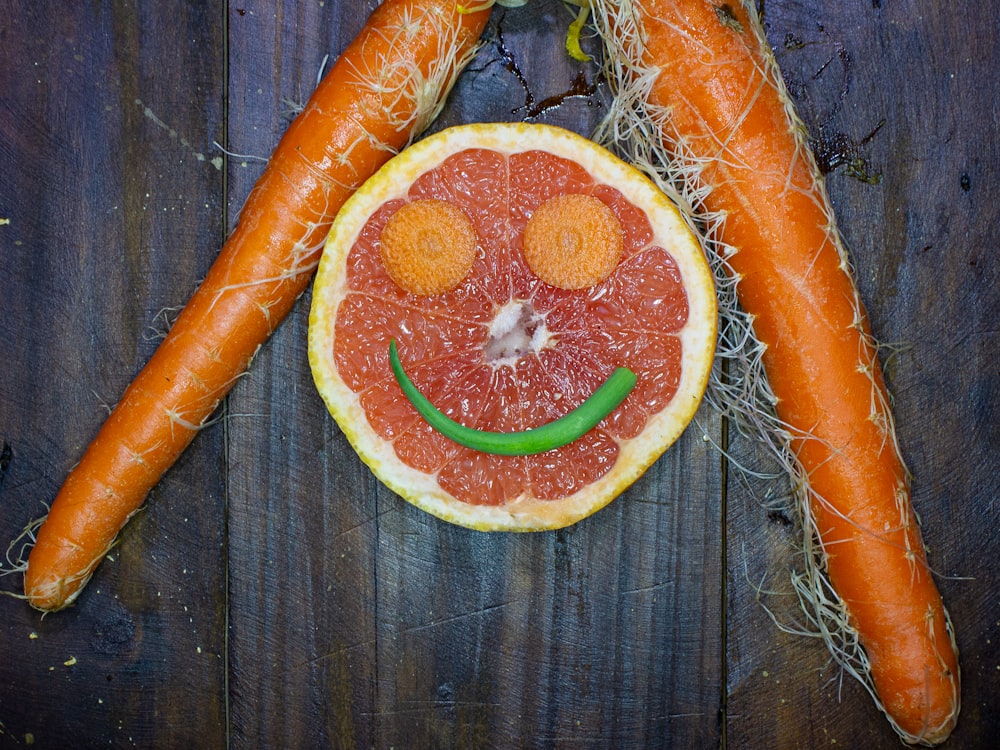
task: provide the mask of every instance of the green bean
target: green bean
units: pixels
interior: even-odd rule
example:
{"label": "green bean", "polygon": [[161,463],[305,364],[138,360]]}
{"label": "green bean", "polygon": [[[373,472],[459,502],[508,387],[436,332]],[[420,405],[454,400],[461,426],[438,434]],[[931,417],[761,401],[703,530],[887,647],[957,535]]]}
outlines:
{"label": "green bean", "polygon": [[572,411],[556,420],[536,428],[510,433],[482,431],[462,425],[446,416],[423,395],[406,374],[399,359],[396,343],[394,339],[389,344],[390,364],[396,379],[404,393],[419,413],[433,428],[455,442],[481,452],[505,455],[528,455],[540,453],[569,444],[585,434],[613,411],[633,389],[636,383],[636,375],[626,367],[616,368],[609,378],[585,401]]}

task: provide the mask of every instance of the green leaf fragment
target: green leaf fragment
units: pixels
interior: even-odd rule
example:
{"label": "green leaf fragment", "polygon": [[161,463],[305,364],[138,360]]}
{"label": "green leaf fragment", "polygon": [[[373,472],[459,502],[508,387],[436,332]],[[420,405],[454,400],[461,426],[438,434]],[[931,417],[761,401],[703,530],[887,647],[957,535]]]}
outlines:
{"label": "green leaf fragment", "polygon": [[565,44],[568,54],[575,60],[582,62],[588,62],[592,58],[583,51],[580,42],[580,38],[588,17],[589,11],[589,5],[582,5],[575,20],[569,26]]}

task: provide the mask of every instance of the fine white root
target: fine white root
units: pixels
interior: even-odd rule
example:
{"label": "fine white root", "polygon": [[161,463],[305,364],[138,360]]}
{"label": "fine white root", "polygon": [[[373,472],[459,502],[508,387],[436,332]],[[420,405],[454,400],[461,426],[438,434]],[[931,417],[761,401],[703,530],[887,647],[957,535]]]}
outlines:
{"label": "fine white root", "polygon": [[[39,518],[33,520],[10,542],[6,551],[5,560],[0,566],[0,577],[16,573],[23,573],[27,568],[27,559],[28,553],[35,543],[37,530],[48,516],[44,515]],[[10,592],[0,592],[13,596],[19,596]]]}
{"label": "fine white root", "polygon": [[153,317],[151,321],[146,327],[143,332],[142,337],[144,341],[160,341],[165,339],[177,316],[183,308],[182,306],[162,307]]}
{"label": "fine white root", "polygon": [[213,146],[223,153],[227,158],[234,159],[238,159],[244,162],[253,161],[265,163],[269,161],[269,157],[249,154],[243,154],[226,148],[216,141],[213,141]]}
{"label": "fine white root", "polygon": [[[0,579],[12,574],[23,575],[27,570],[28,555],[36,540],[36,535],[38,530],[47,517],[48,508],[46,514],[28,523],[21,532],[11,541],[6,550],[4,562],[0,564]],[[22,600],[27,600],[27,594],[6,590],[0,590],[0,595]]]}

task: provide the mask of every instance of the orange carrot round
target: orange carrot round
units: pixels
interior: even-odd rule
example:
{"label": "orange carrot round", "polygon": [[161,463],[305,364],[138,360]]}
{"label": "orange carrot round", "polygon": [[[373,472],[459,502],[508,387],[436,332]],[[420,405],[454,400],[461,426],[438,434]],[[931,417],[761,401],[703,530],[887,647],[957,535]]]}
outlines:
{"label": "orange carrot round", "polygon": [[457,0],[386,0],[370,17],[365,27],[334,65],[280,141],[241,212],[239,224],[164,341],[127,390],[58,493],[39,532],[25,569],[25,593],[32,606],[49,612],[73,602],[127,520],[200,429],[311,280],[333,216],[354,189],[431,122],[460,69],[468,62],[489,16],[488,3],[478,10],[465,9]]}
{"label": "orange carrot round", "polygon": [[959,666],[951,626],[929,568],[910,497],[909,475],[899,454],[889,402],[867,317],[855,285],[822,180],[791,106],[755,12],[748,3],[695,0],[593,0],[594,11],[612,55],[618,57],[618,83],[639,97],[618,95],[620,101],[636,103],[639,123],[656,122],[670,158],[690,167],[685,176],[696,183],[683,189],[704,215],[717,218],[710,239],[732,253],[725,261],[737,278],[737,297],[764,349],[763,363],[778,419],[788,436],[785,445],[807,497],[806,522],[820,543],[820,560],[864,651],[858,658],[880,705],[903,740],[934,745],[949,736],[959,713]]}

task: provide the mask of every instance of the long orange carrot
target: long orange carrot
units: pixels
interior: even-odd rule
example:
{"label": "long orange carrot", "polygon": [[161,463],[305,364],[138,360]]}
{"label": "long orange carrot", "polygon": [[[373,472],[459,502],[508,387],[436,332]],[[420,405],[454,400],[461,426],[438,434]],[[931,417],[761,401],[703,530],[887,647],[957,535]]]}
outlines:
{"label": "long orange carrot", "polygon": [[39,532],[25,569],[25,593],[32,606],[47,611],[67,606],[76,597],[128,519],[193,438],[306,287],[315,269],[331,220],[351,192],[432,120],[461,67],[468,61],[489,16],[489,2],[468,10],[455,0],[386,0],[371,16],[360,34],[340,57],[281,140],[243,208],[238,225],[205,278],[151,359],[127,390],[59,492]]}
{"label": "long orange carrot", "polygon": [[711,240],[731,253],[727,264],[736,277],[737,300],[750,317],[755,335],[764,346],[763,363],[777,416],[787,434],[785,445],[805,490],[805,520],[820,543],[819,557],[846,616],[844,626],[855,633],[863,651],[856,658],[858,669],[897,732],[909,743],[935,744],[947,738],[959,713],[959,666],[951,626],[928,566],[910,498],[909,476],[899,453],[877,353],[819,173],[805,140],[803,126],[795,117],[757,17],[750,4],[720,0],[592,0],[609,56],[616,59],[617,100],[638,115],[630,123],[641,130],[653,121],[670,157],[690,166],[695,183],[683,190],[707,216],[716,217]]}

